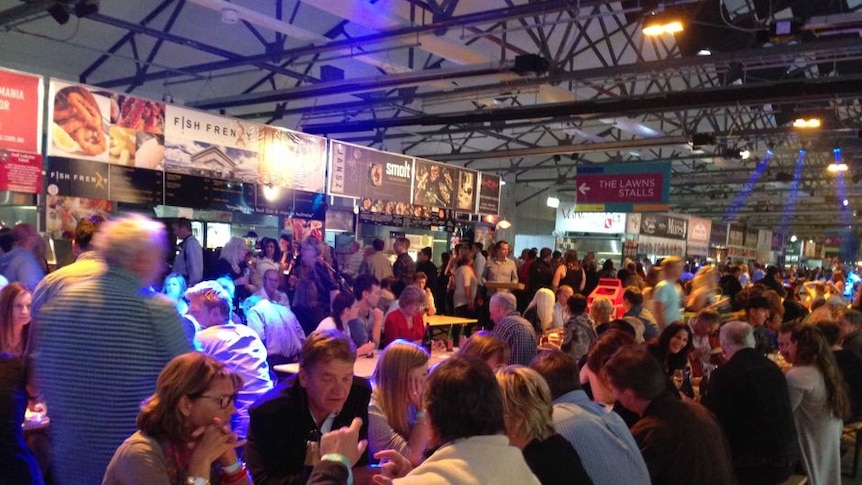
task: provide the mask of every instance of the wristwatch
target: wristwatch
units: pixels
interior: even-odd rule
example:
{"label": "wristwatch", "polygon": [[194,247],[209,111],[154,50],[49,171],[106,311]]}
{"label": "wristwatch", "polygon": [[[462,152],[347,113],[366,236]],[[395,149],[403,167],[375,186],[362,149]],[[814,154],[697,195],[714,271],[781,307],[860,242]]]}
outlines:
{"label": "wristwatch", "polygon": [[210,485],[210,480],[199,476],[187,476],[186,478],[185,485]]}

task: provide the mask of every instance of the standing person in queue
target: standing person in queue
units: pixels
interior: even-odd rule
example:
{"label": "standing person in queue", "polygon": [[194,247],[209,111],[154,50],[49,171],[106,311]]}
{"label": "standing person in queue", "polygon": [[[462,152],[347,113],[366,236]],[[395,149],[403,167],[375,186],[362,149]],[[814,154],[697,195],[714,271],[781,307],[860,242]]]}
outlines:
{"label": "standing person in queue", "polygon": [[657,283],[652,293],[653,305],[652,310],[656,319],[656,323],[661,331],[671,323],[682,321],[681,290],[677,282],[682,271],[683,264],[682,259],[676,256],[670,256],[662,261],[661,267],[664,273],[664,279]]}
{"label": "standing person in queue", "polygon": [[779,347],[784,358],[794,366],[785,373],[801,452],[803,467],[811,485],[823,485],[841,483],[841,461],[840,442],[844,418],[849,416],[850,402],[847,389],[830,347],[818,328],[813,325],[791,325],[782,328],[779,334]]}
{"label": "standing person in queue", "polygon": [[[248,440],[244,455],[256,485],[303,484],[321,457],[319,443],[322,435],[332,430],[351,425],[354,418],[362,419],[361,438],[367,438],[368,406],[372,390],[367,381],[353,374],[356,351],[352,341],[344,334],[336,330],[324,330],[310,335],[303,344],[300,360],[299,373],[281,382],[271,391],[258,400],[250,409],[250,424]],[[363,455],[358,464],[365,465],[368,459]]]}
{"label": "standing person in queue", "polygon": [[251,284],[250,278],[251,268],[247,266],[246,258],[248,254],[248,247],[244,239],[237,237],[231,237],[225,244],[221,251],[218,259],[213,266],[212,273],[213,280],[222,277],[226,277],[233,281],[235,288],[235,302],[243,301],[256,290]]}
{"label": "standing person in queue", "polygon": [[578,259],[578,255],[576,251],[568,250],[565,255],[564,264],[560,265],[555,272],[551,284],[551,288],[555,290],[562,285],[566,285],[573,289],[576,293],[583,293],[586,282],[586,275],[582,266]]}
{"label": "standing person in queue", "polygon": [[108,267],[105,273],[61,291],[41,308],[33,357],[37,384],[50,407],[52,421],[49,430],[53,440],[55,477],[59,484],[98,483],[115,449],[135,430],[134,424],[140,402],[154,392],[156,379],[162,368],[170,359],[191,349],[182,329],[176,306],[163,295],[143,295],[141,290],[156,282],[163,272],[167,243],[165,228],[162,224],[142,216],[128,216],[104,224],[93,243]]}
{"label": "standing person in queue", "polygon": [[408,253],[410,242],[408,238],[400,237],[395,240],[393,247],[396,256],[396,260],[392,266],[393,275],[395,280],[392,286],[392,290],[396,297],[399,297],[402,291],[413,283],[413,276],[416,270],[416,264]]}
{"label": "standing person in queue", "polygon": [[[290,278],[296,289],[296,294],[293,299],[293,308],[303,327],[307,335],[315,330],[320,321],[331,314],[331,300],[339,291],[339,287],[333,275],[322,261],[320,242],[316,237],[310,236],[302,243],[299,263],[295,266]],[[307,319],[305,315],[311,315]]]}
{"label": "standing person in queue", "polygon": [[194,285],[201,281],[203,277],[203,250],[201,244],[193,234],[190,220],[186,218],[179,218],[172,225],[174,235],[182,241],[179,244],[179,251],[174,261],[173,272],[184,277],[188,286]]}

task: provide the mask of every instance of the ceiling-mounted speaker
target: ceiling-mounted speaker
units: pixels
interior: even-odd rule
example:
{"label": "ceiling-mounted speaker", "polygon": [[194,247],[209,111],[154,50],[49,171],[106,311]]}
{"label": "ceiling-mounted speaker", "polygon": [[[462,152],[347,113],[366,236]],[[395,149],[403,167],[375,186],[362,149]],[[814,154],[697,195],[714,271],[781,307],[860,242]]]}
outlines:
{"label": "ceiling-mounted speaker", "polygon": [[70,19],[70,15],[64,6],[58,3],[56,3],[46,10],[50,15],[58,24],[63,25],[67,23]]}
{"label": "ceiling-mounted speaker", "polygon": [[83,18],[95,14],[99,13],[99,8],[98,1],[89,1],[83,0],[78,2],[75,6],[74,10],[75,14],[79,18]]}
{"label": "ceiling-mounted speaker", "polygon": [[524,76],[528,74],[534,74],[538,76],[547,72],[550,66],[548,61],[541,56],[536,54],[525,54],[516,56],[515,60],[515,64],[512,71],[519,75]]}

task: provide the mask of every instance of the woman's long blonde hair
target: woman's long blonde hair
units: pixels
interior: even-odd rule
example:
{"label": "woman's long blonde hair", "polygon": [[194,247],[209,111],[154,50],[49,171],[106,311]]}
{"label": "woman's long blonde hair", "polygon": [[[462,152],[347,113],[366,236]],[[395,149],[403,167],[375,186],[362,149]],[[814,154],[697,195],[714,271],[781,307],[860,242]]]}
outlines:
{"label": "woman's long blonde hair", "polygon": [[555,431],[552,415],[553,409],[550,389],[543,377],[533,369],[518,365],[511,365],[497,371],[496,378],[501,390],[504,414],[510,417],[520,418],[523,423],[518,430],[506,429],[509,435],[514,434],[525,439],[529,442],[535,439],[542,441],[553,435]]}
{"label": "woman's long blonde hair", "polygon": [[541,323],[542,330],[549,329],[553,321],[553,315],[555,300],[555,296],[552,290],[545,288],[541,288],[536,293],[525,311],[535,306],[538,318]]}
{"label": "woman's long blonde hair", "polygon": [[371,378],[375,400],[386,417],[392,429],[405,438],[410,435],[408,383],[409,373],[413,370],[428,363],[429,355],[422,347],[402,339],[398,339],[389,344],[382,352]]}

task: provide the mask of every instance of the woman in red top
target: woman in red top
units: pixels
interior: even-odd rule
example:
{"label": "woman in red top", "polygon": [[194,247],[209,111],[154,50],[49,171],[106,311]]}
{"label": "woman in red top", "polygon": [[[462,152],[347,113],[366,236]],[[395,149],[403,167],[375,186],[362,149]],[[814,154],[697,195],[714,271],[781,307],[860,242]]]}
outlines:
{"label": "woman in red top", "polygon": [[425,295],[423,291],[412,285],[403,290],[398,300],[398,308],[387,315],[384,324],[384,336],[386,343],[399,339],[420,343],[423,338],[425,331],[421,308],[425,301]]}

